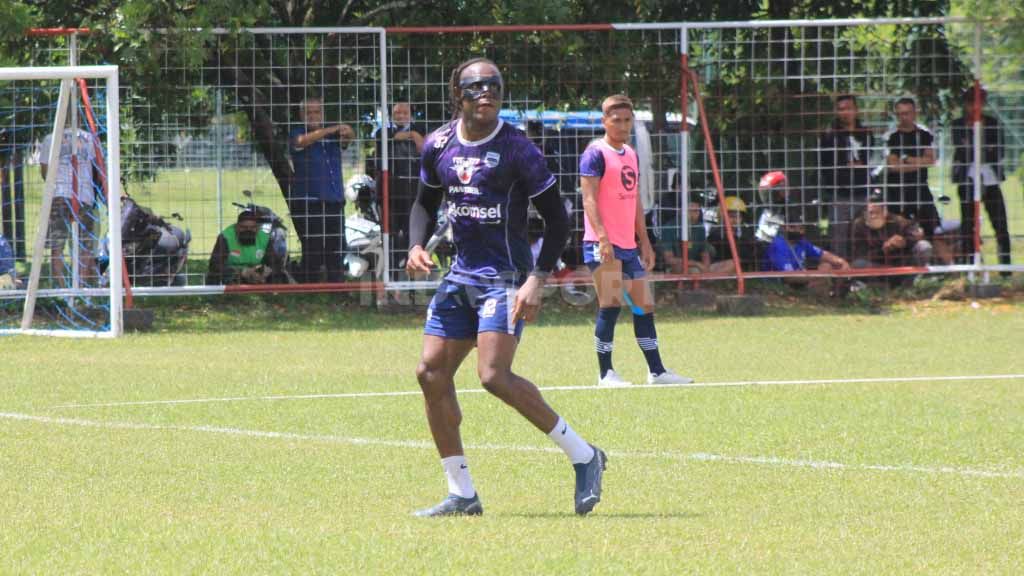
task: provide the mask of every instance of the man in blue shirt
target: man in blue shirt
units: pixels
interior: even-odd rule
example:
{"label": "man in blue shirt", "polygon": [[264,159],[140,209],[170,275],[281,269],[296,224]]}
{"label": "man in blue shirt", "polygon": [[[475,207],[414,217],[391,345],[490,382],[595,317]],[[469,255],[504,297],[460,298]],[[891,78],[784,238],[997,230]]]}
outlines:
{"label": "man in blue shirt", "polygon": [[[780,228],[765,251],[766,260],[763,264],[766,270],[788,272],[815,270],[819,272],[827,272],[833,270],[848,270],[850,266],[847,260],[815,245],[806,238],[804,226],[801,221],[798,209],[792,209],[787,217],[787,221]],[[782,280],[788,285],[797,288],[809,287],[814,290],[832,286],[832,292],[838,294],[845,283],[837,282],[809,281],[804,278],[787,277]]]}
{"label": "man in blue shirt", "polygon": [[343,280],[342,267],[344,244],[344,202],[341,151],[356,135],[348,124],[323,126],[323,104],[319,98],[308,98],[303,101],[300,115],[304,124],[290,130],[289,147],[294,168],[294,174],[288,202],[294,224],[302,246],[302,267],[305,281],[318,281],[323,267],[328,281],[335,282]]}

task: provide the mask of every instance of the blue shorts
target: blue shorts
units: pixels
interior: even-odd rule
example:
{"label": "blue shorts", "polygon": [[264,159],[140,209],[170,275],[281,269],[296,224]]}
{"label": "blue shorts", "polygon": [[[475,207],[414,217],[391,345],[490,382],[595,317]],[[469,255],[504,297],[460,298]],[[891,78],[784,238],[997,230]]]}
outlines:
{"label": "blue shorts", "polygon": [[428,309],[423,333],[448,339],[476,339],[477,333],[488,332],[499,332],[514,335],[517,339],[521,337],[524,324],[522,320],[513,323],[511,315],[515,304],[516,288],[501,286],[477,286],[457,283],[443,280],[434,295]]}
{"label": "blue shorts", "polygon": [[[646,274],[639,256],[639,249],[623,249],[617,246],[613,246],[615,259],[622,261],[622,274],[623,278],[629,280],[643,278]],[[583,250],[584,262],[592,272],[601,264],[600,257],[599,243],[586,241],[583,244]]]}

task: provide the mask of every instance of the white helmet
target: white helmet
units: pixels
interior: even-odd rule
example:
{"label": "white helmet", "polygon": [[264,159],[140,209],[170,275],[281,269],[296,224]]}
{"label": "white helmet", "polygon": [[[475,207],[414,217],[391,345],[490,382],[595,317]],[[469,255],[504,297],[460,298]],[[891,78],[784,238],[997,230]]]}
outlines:
{"label": "white helmet", "polygon": [[[372,193],[375,189],[375,180],[369,176],[364,174],[360,174],[349,179],[345,189],[345,198],[347,202],[353,203],[360,199],[360,193]],[[366,201],[368,198],[364,198]]]}

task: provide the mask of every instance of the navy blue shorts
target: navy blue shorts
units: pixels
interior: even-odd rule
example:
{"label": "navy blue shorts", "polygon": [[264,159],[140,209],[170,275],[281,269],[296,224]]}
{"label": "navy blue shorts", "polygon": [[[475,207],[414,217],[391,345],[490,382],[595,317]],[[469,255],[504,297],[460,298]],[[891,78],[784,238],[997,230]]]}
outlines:
{"label": "navy blue shorts", "polygon": [[[639,256],[639,248],[623,249],[617,246],[613,246],[615,259],[622,261],[622,274],[623,278],[629,280],[643,278],[646,274]],[[583,250],[584,262],[592,272],[601,264],[600,257],[599,242],[593,242],[585,241],[583,244]]]}
{"label": "navy blue shorts", "polygon": [[510,286],[477,286],[455,283],[443,279],[434,296],[428,309],[423,333],[448,339],[476,339],[477,333],[488,332],[499,332],[514,335],[517,339],[521,336],[524,324],[522,320],[513,323],[512,318],[517,289]]}

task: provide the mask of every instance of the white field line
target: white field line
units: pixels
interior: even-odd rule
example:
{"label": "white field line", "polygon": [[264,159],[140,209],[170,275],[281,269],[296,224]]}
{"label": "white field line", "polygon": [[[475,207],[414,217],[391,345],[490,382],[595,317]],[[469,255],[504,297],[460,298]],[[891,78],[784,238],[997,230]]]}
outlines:
{"label": "white field line", "polygon": [[[1005,479],[1024,479],[1024,470],[991,470],[959,467],[946,465],[934,466],[911,465],[846,464],[841,462],[783,458],[771,456],[734,456],[711,453],[689,453],[669,451],[624,451],[610,450],[607,454],[617,459],[651,459],[799,468],[818,470],[851,471],[865,471]],[[50,425],[106,429],[219,434],[247,438],[313,442],[362,446],[375,446],[434,450],[434,444],[426,441],[382,439],[240,429],[231,427],[168,425],[92,420],[0,412],[0,419]],[[493,444],[465,445],[467,450],[484,450],[558,454],[562,451],[557,447]]]}
{"label": "white field line", "polygon": [[[558,391],[629,390],[646,389],[739,387],[770,386],[786,386],[876,383],[906,383],[936,381],[949,382],[995,380],[1024,380],[1024,374],[1001,374],[995,375],[928,376],[795,380],[776,380],[691,383],[683,385],[651,385],[647,384],[619,387],[590,385],[578,386],[558,386],[538,387],[541,392]],[[154,400],[67,404],[52,406],[55,409],[132,406],[193,404],[253,401],[268,401],[322,399],[368,398],[386,397],[421,396],[420,390],[405,390],[401,391],[333,393],[290,395],[219,397],[184,399]],[[458,394],[470,394],[487,393],[482,388],[458,389]]]}

